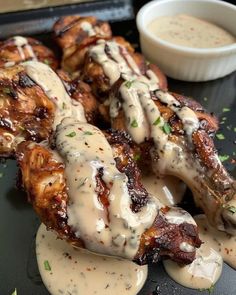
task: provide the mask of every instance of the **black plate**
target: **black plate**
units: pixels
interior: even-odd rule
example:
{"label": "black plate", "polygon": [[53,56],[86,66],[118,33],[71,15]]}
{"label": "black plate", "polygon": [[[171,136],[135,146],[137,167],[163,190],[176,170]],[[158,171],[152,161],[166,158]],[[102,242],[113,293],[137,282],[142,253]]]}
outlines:
{"label": "black plate", "polygon": [[[0,295],[11,295],[14,289],[17,288],[18,295],[49,295],[42,282],[38,271],[35,254],[35,235],[40,222],[27,201],[24,193],[18,191],[15,187],[15,182],[17,171],[16,162],[8,159],[7,163],[0,163],[0,289]],[[13,13],[0,16],[0,38],[17,34],[24,34],[31,35],[41,40],[47,45],[55,49],[55,45],[52,42],[49,31],[52,24],[58,16],[68,14],[92,14],[104,19],[113,21],[112,26],[114,34],[123,36],[138,48],[138,34],[133,16],[132,1],[98,1],[94,3],[78,5],[72,5],[50,9],[45,9],[29,12]],[[236,158],[236,147],[235,143],[236,137],[236,118],[235,114],[236,106],[236,72],[224,78],[205,83],[190,83],[169,79],[169,89],[193,97],[209,110],[217,115],[220,121],[220,132],[225,135],[225,140],[216,140],[216,145],[221,155],[230,155],[229,160],[225,161],[226,168],[236,177],[236,165],[231,163],[230,159]],[[150,266],[148,280],[139,295],[157,294],[164,295],[181,295],[208,294],[208,291],[198,291],[182,287],[169,278],[165,272],[161,263]],[[225,264],[223,273],[216,285],[212,294],[217,295],[236,295],[236,274],[234,270]],[[187,192],[186,198],[191,199],[191,193]],[[224,108],[230,108],[226,113]]]}

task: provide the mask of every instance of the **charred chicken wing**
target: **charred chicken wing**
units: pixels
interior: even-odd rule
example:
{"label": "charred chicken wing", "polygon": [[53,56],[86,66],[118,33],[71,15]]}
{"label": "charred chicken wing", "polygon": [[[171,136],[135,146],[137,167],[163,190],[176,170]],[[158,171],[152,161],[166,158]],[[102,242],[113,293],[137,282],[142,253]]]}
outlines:
{"label": "charred chicken wing", "polygon": [[[188,213],[178,208],[165,207],[156,199],[148,194],[140,182],[140,173],[137,166],[133,160],[134,151],[129,137],[122,132],[102,132],[97,128],[86,123],[82,123],[66,117],[58,127],[49,148],[39,144],[30,142],[23,142],[18,146],[17,159],[21,170],[23,187],[27,191],[29,200],[40,217],[47,227],[56,231],[59,237],[67,240],[75,246],[82,247],[94,252],[102,254],[118,256],[132,260],[140,264],[158,260],[161,256],[168,257],[181,263],[190,263],[195,257],[195,250],[201,243],[198,237],[198,231],[195,223]],[[188,245],[188,251],[184,251],[184,245]]]}
{"label": "charred chicken wing", "polygon": [[78,119],[83,122],[87,121],[92,122],[95,120],[97,103],[90,91],[89,86],[78,80],[71,81],[65,73],[60,72],[61,79],[50,67],[45,64],[34,61],[29,61],[19,65],[3,69],[0,69],[0,156],[9,156],[13,155],[17,144],[21,141],[27,139],[34,140],[38,142],[48,138],[51,132],[61,121],[64,117],[73,117]]}
{"label": "charred chicken wing", "polygon": [[[158,89],[153,91],[150,90],[150,86],[141,79],[130,81],[119,80],[113,88],[110,98],[109,114],[111,118],[113,128],[128,131],[132,138],[142,149],[144,161],[149,161],[154,172],[161,175],[172,175],[181,178],[191,189],[194,195],[196,204],[202,208],[206,214],[210,222],[218,228],[232,234],[236,234],[236,216],[233,212],[232,208],[236,208],[236,183],[227,172],[220,161],[212,139],[218,127],[216,118],[209,114],[195,101],[186,97],[173,93],[163,91]],[[144,164],[148,167],[147,163]]]}
{"label": "charred chicken wing", "polygon": [[67,16],[59,19],[55,24],[53,28],[55,40],[61,48],[63,52],[62,63],[62,68],[69,72],[73,72],[77,70],[82,64],[84,60],[84,55],[87,50],[87,46],[92,42],[100,38],[111,38],[112,34],[109,24],[106,22],[100,21],[95,18],[91,16],[87,17],[75,16]]}
{"label": "charred chicken wing", "polygon": [[50,49],[45,46],[39,41],[32,38],[19,36],[16,36],[11,38],[4,41],[0,42],[0,68],[8,67],[27,61],[31,60],[38,61],[42,62],[50,66],[54,70],[58,67],[58,63],[54,54]]}

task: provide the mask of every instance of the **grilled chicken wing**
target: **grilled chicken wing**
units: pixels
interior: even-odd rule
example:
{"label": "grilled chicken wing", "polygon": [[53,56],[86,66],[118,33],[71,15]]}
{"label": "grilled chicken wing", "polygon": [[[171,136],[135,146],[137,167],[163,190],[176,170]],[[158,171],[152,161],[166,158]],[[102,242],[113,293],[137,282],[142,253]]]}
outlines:
{"label": "grilled chicken wing", "polygon": [[161,256],[168,257],[181,263],[190,263],[195,257],[195,250],[201,243],[199,239],[196,224],[188,213],[178,208],[172,208],[164,206],[146,192],[140,181],[140,173],[133,159],[134,151],[129,137],[121,132],[102,132],[94,126],[67,118],[58,126],[50,148],[31,142],[23,142],[18,147],[17,158],[22,174],[22,183],[35,210],[49,229],[55,230],[60,238],[65,239],[74,245],[102,254],[118,256],[133,260],[141,265],[149,261],[157,261]]}
{"label": "grilled chicken wing", "polygon": [[112,86],[121,76],[128,80],[133,80],[139,76],[145,77],[144,80],[148,80],[150,84],[156,85],[157,83],[160,89],[167,89],[167,83],[166,78],[156,65],[147,63],[144,57],[140,53],[136,53],[130,44],[123,37],[115,37],[110,40],[99,39],[95,44],[90,45],[86,54],[85,61],[81,73],[82,79],[90,85],[95,95],[102,101],[106,99]]}
{"label": "grilled chicken wing", "polygon": [[63,53],[62,64],[63,69],[69,72],[73,72],[77,70],[82,64],[84,60],[84,55],[87,50],[87,46],[92,42],[100,38],[111,38],[112,34],[109,24],[106,22],[100,21],[95,18],[91,16],[87,17],[75,16],[67,16],[59,19],[55,24],[53,28],[55,40],[62,49]]}
{"label": "grilled chicken wing", "polygon": [[[112,123],[112,128],[119,130],[126,130],[140,147],[143,155],[143,161],[146,167],[152,166],[153,171],[158,174],[165,175],[172,175],[181,178],[191,189],[194,195],[196,204],[202,208],[206,214],[210,222],[220,230],[224,230],[231,234],[236,234],[236,215],[233,208],[236,208],[236,185],[235,180],[231,178],[220,161],[212,139],[218,127],[218,123],[216,118],[209,114],[195,101],[186,97],[173,93],[166,92],[161,90],[150,91],[150,86],[144,83],[140,80],[136,80],[129,83],[120,79],[113,88],[111,93],[109,111],[106,116],[110,115]],[[150,161],[150,165],[146,164]]]}
{"label": "grilled chicken wing", "polygon": [[48,138],[52,130],[54,130],[63,118],[72,116],[82,121],[94,122],[96,114],[97,103],[90,91],[89,86],[78,80],[71,81],[65,73],[60,72],[61,80],[52,69],[45,64],[33,61],[29,61],[19,65],[4,69],[0,69],[0,156],[13,156],[17,144],[23,140],[28,139],[34,140],[38,142]]}
{"label": "grilled chicken wing", "polygon": [[14,67],[0,70],[0,155],[8,157],[13,155],[17,144],[24,139],[29,139],[37,141],[41,141],[49,137],[54,119],[55,105],[47,96],[43,90],[30,79],[22,65],[19,65]]}
{"label": "grilled chicken wing", "polygon": [[54,70],[58,67],[58,63],[54,54],[50,49],[45,46],[39,41],[32,38],[19,36],[16,36],[11,38],[4,41],[0,42],[0,68],[3,68],[11,66],[30,60],[36,60],[44,63],[50,66]]}

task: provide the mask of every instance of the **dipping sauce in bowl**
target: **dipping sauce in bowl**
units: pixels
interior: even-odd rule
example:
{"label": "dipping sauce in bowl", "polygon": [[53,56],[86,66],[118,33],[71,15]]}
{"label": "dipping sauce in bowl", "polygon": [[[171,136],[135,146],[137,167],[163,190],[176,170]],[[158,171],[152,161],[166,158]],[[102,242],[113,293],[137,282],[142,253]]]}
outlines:
{"label": "dipping sauce in bowl", "polygon": [[148,25],[148,29],[156,36],[168,42],[178,45],[196,48],[211,48],[220,47],[235,43],[236,41],[235,37],[231,34],[222,28],[214,24],[199,18],[190,15],[184,14],[180,14],[176,15],[168,16],[163,16],[158,18],[154,20]]}

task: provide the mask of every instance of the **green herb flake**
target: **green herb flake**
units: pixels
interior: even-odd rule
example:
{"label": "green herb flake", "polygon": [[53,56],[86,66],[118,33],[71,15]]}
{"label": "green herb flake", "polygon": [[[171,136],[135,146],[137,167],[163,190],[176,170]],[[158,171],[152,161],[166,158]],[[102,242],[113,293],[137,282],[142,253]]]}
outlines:
{"label": "green herb flake", "polygon": [[17,295],[17,289],[15,287],[15,289],[11,295]]}
{"label": "green herb flake", "polygon": [[76,132],[74,131],[66,135],[68,137],[72,137],[76,136]]}
{"label": "green herb flake", "polygon": [[209,295],[210,294],[214,291],[214,285],[212,284],[210,288],[203,288],[198,290],[202,292],[204,291],[208,291]]}
{"label": "green herb flake", "polygon": [[162,128],[162,130],[163,130],[165,134],[170,134],[172,130],[171,126],[167,123],[165,122]]}
{"label": "green herb flake", "polygon": [[219,134],[216,134],[217,139],[222,140],[226,139],[225,138],[225,136],[221,133],[217,133]]}
{"label": "green herb flake", "polygon": [[138,124],[135,118],[131,123],[131,126],[134,128],[138,127]]}
{"label": "green herb flake", "polygon": [[44,269],[48,271],[51,271],[51,267],[47,259],[46,261],[45,259],[44,264]]}
{"label": "green herb flake", "polygon": [[19,125],[19,129],[23,131],[25,131],[25,128],[23,126]]}
{"label": "green herb flake", "polygon": [[66,109],[66,104],[67,103],[63,102],[62,107],[64,109]]}
{"label": "green herb flake", "polygon": [[46,60],[45,58],[43,62],[48,65],[52,64],[51,63],[51,61],[47,59]]}
{"label": "green herb flake", "polygon": [[0,172],[0,178],[2,178],[4,174],[2,173],[4,172]]}
{"label": "green herb flake", "polygon": [[124,85],[129,89],[130,89],[134,81],[132,80],[128,80],[130,81],[126,81]]}
{"label": "green herb flake", "polygon": [[230,206],[226,209],[233,214],[235,214],[236,212],[236,207],[234,206]]}
{"label": "green herb flake", "polygon": [[6,87],[5,87],[2,89],[3,93],[8,94],[12,93],[11,92],[11,89]]}
{"label": "green herb flake", "polygon": [[219,155],[219,158],[221,162],[223,162],[229,159],[229,155]]}
{"label": "green herb flake", "polygon": [[230,108],[224,108],[222,109],[223,113],[225,112],[229,112],[230,110]]}
{"label": "green herb flake", "polygon": [[84,134],[85,135],[93,135],[93,133],[89,131],[85,131]]}
{"label": "green herb flake", "polygon": [[161,120],[161,117],[159,117],[154,121],[153,125],[155,125],[155,126],[159,124],[160,124]]}
{"label": "green herb flake", "polygon": [[140,160],[141,159],[141,155],[139,154],[135,154],[134,157],[134,161],[136,161],[136,162]]}

